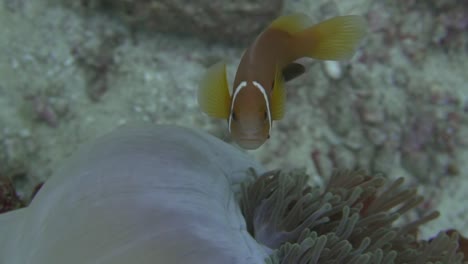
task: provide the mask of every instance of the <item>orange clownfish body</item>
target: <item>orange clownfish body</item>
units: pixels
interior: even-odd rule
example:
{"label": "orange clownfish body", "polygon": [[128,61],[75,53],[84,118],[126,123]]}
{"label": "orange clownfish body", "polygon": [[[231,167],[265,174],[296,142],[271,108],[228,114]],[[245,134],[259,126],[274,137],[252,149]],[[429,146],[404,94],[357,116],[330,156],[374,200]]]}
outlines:
{"label": "orange clownfish body", "polygon": [[313,26],[308,26],[307,17],[301,14],[294,14],[277,18],[268,28],[259,35],[255,41],[243,54],[235,77],[232,94],[229,91],[229,86],[227,82],[226,67],[224,63],[218,63],[209,68],[201,82],[198,93],[198,103],[202,110],[212,117],[227,119],[229,132],[234,140],[244,149],[255,149],[259,147],[269,138],[273,120],[279,120],[284,116],[286,95],[284,87],[284,82],[297,77],[305,71],[303,66],[293,62],[303,57],[325,60],[343,60],[352,56],[359,42],[365,34],[365,23],[363,18],[359,16],[341,16],[330,19]]}

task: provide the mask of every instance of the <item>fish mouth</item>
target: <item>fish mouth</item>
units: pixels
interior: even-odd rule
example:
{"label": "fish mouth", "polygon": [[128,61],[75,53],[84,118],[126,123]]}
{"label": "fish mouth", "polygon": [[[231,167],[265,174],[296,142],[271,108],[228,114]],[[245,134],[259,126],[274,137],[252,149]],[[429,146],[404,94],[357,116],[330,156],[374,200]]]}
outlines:
{"label": "fish mouth", "polygon": [[236,140],[239,146],[240,146],[245,149],[252,150],[256,149],[261,146],[264,142],[264,141],[257,138],[244,137]]}

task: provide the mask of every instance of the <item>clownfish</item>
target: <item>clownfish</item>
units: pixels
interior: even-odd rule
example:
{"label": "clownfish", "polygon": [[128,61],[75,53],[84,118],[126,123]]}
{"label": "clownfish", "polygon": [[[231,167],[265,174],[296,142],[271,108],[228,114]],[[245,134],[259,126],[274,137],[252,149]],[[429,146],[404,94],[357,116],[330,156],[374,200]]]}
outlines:
{"label": "clownfish", "polygon": [[360,16],[354,15],[333,17],[311,27],[306,16],[302,14],[293,14],[279,17],[271,23],[269,27],[260,34],[242,56],[235,76],[232,93],[229,92],[229,86],[227,81],[226,66],[222,61],[210,67],[202,78],[198,90],[198,103],[202,111],[213,118],[222,118],[227,120],[229,133],[234,141],[242,148],[251,150],[259,147],[269,138],[273,120],[281,120],[285,113],[285,106],[286,94],[283,83],[292,79],[305,72],[305,67],[293,61],[305,57],[322,60],[340,60],[349,59],[354,53],[360,41],[365,36],[365,20]]}

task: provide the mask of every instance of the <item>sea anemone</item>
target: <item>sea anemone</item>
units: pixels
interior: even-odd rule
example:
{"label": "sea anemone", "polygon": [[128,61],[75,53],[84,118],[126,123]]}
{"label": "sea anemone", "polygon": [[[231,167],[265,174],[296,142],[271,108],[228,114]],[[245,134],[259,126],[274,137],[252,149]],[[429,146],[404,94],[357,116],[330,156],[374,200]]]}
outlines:
{"label": "sea anemone", "polygon": [[423,201],[414,190],[404,190],[401,179],[389,184],[380,176],[372,176],[360,171],[335,173],[324,190],[308,185],[309,177],[302,171],[279,171],[265,172],[262,166],[240,151],[216,138],[205,133],[175,126],[129,125],[114,132],[81,149],[72,159],[44,184],[28,207],[0,215],[0,263],[71,264],[79,263],[122,264],[134,263],[195,264],[241,264],[384,263],[462,263],[463,254],[458,251],[458,235],[455,231],[449,235],[443,232],[430,241],[417,240],[415,236],[417,227],[436,217],[438,213],[431,213],[414,222],[403,225],[395,224],[396,219]]}
{"label": "sea anemone", "polygon": [[449,264],[463,263],[463,253],[458,251],[458,235],[455,231],[451,235],[441,232],[431,241],[417,240],[416,235],[419,226],[437,217],[439,212],[432,212],[415,221],[402,225],[394,224],[400,217],[423,202],[423,198],[417,194],[415,189],[406,189],[402,187],[403,182],[402,178],[390,183],[382,176],[373,176],[359,170],[335,172],[324,190],[308,185],[309,178],[304,172],[298,171],[288,172],[274,171],[258,176],[253,173],[254,181],[244,185],[241,201],[242,212],[246,220],[249,233],[259,242],[275,250],[266,263],[272,264],[301,263],[354,263],[358,264],[397,263],[445,263]]}

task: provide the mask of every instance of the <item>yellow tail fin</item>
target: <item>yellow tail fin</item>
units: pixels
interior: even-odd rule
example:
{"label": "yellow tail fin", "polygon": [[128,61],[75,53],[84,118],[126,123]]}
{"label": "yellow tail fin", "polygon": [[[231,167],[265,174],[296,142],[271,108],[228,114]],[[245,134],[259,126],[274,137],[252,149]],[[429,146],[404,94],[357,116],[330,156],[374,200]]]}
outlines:
{"label": "yellow tail fin", "polygon": [[229,92],[229,87],[227,82],[226,67],[224,63],[220,62],[210,67],[205,74],[202,79],[198,91],[198,103],[201,110],[207,114],[212,117],[219,118],[225,118],[225,119],[229,116],[230,108],[230,102],[231,100]]}
{"label": "yellow tail fin", "polygon": [[311,24],[308,17],[304,14],[300,13],[295,13],[288,15],[284,15],[276,19],[270,24],[269,28],[278,29],[278,30],[282,30],[291,34],[293,34],[304,30],[311,25]]}
{"label": "yellow tail fin", "polygon": [[296,34],[296,44],[295,48],[299,54],[299,58],[304,56],[322,60],[342,60],[349,59],[354,53],[359,43],[366,34],[366,23],[363,17],[355,15],[351,15],[347,16],[340,16],[329,19],[302,31]]}

